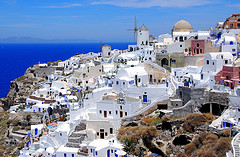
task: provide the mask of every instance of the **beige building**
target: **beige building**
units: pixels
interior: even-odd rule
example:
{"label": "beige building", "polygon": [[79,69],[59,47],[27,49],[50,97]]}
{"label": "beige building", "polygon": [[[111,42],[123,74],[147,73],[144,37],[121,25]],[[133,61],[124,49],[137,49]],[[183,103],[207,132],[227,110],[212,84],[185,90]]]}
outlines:
{"label": "beige building", "polygon": [[170,68],[180,67],[184,67],[185,65],[185,57],[184,53],[157,53],[156,56],[156,63],[161,66],[165,68],[170,71]]}
{"label": "beige building", "polygon": [[154,67],[154,66],[147,64],[146,65],[145,63],[144,68],[148,74],[149,84],[154,84],[154,85],[158,84],[162,84],[166,83],[166,79],[167,77],[165,72]]}

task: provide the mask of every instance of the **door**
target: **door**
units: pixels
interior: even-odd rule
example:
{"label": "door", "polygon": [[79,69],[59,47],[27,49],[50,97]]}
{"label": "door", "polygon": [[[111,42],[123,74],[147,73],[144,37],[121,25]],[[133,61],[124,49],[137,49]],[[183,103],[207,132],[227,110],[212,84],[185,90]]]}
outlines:
{"label": "door", "polygon": [[107,111],[104,111],[104,116],[106,119],[107,115]]}
{"label": "door", "polygon": [[120,111],[120,117],[123,117],[123,111]]}
{"label": "door", "polygon": [[107,150],[107,157],[110,157],[110,150]]}
{"label": "door", "polygon": [[147,102],[147,95],[143,95],[143,102]]}
{"label": "door", "polygon": [[38,135],[38,130],[39,129],[35,128],[35,135]]}
{"label": "door", "polygon": [[104,139],[104,129],[100,129],[100,139]]}

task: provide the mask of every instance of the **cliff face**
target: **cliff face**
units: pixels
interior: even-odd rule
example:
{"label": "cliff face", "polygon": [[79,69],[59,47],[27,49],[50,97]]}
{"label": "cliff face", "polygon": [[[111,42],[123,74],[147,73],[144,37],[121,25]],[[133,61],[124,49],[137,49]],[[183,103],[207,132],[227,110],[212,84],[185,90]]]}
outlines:
{"label": "cliff face", "polygon": [[35,75],[35,69],[29,68],[28,68],[23,76],[20,77],[11,81],[11,84],[8,95],[4,98],[0,99],[3,105],[3,108],[6,110],[10,108],[10,106],[20,103],[24,103],[25,102],[27,97],[32,94],[35,90],[39,89],[42,86],[38,83],[46,80],[46,76],[44,76],[40,77]]}

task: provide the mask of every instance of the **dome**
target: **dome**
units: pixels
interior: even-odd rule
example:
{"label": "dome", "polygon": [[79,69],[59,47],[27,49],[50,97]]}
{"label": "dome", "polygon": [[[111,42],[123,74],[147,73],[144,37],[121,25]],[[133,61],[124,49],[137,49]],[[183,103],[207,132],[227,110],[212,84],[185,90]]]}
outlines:
{"label": "dome", "polygon": [[184,32],[188,31],[192,32],[193,30],[190,23],[184,20],[180,20],[182,21],[178,21],[174,26],[174,31],[177,32]]}

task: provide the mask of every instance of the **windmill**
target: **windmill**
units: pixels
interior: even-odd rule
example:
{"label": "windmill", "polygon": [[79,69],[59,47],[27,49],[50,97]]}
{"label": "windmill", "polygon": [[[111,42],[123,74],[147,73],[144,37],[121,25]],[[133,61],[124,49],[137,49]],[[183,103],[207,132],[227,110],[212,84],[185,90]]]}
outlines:
{"label": "windmill", "polygon": [[138,31],[137,26],[136,15],[135,17],[134,24],[134,28],[132,29],[128,29],[128,31],[134,31],[134,40],[136,43],[137,37],[137,29]]}
{"label": "windmill", "polygon": [[100,53],[102,50],[103,45],[102,41],[99,41],[99,47],[98,45],[97,50],[98,48]]}

